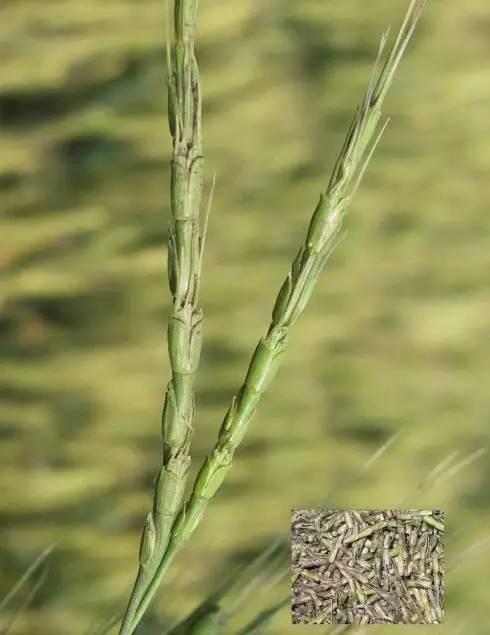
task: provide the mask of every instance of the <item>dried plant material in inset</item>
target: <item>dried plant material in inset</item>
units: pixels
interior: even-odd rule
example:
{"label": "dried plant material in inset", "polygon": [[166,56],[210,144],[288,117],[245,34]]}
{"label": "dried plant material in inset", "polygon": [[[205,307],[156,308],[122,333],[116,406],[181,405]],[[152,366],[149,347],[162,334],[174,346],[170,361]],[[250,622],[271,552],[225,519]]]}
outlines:
{"label": "dried plant material in inset", "polygon": [[305,509],[292,512],[292,587],[291,598],[292,620],[295,624],[439,624],[443,622],[444,585],[444,512],[440,510],[329,510]]}

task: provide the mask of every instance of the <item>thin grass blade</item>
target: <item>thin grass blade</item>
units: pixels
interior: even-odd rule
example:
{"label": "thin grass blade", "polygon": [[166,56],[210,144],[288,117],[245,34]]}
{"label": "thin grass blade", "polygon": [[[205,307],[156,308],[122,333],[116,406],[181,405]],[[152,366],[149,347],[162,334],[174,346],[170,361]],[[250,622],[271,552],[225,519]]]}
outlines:
{"label": "thin grass blade", "polygon": [[35,573],[47,560],[54,549],[54,545],[51,545],[44,550],[29,566],[26,570],[12,587],[5,595],[0,602],[0,611],[4,609],[19,591]]}

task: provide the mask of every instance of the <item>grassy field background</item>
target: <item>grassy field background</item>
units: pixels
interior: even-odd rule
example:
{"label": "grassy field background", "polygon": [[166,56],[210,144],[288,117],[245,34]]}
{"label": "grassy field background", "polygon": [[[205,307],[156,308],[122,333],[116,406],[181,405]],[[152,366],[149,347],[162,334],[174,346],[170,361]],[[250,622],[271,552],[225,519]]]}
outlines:
{"label": "grassy field background", "polygon": [[[0,267],[0,597],[44,546],[56,543],[48,577],[31,608],[21,615],[11,633],[21,635],[78,635],[124,602],[134,578],[141,523],[151,502],[152,479],[159,462],[160,411],[168,373],[165,337],[169,300],[165,268],[170,143],[166,120],[162,0],[50,0],[5,0],[0,7]],[[392,120],[347,220],[348,234],[327,267],[308,310],[293,332],[289,353],[223,488],[189,546],[180,554],[154,607],[161,622],[184,615],[235,563],[246,560],[268,537],[289,531],[290,508],[319,504],[335,483],[355,471],[385,438],[402,427],[402,436],[371,473],[331,501],[339,506],[396,507],[433,465],[455,450],[463,454],[488,445],[490,410],[488,379],[490,344],[488,274],[490,262],[489,176],[490,16],[486,0],[432,0],[394,84],[386,109]],[[381,32],[401,19],[406,0],[323,2],[319,0],[208,0],[201,2],[198,47],[204,94],[204,127],[208,182],[216,169],[217,185],[207,244],[202,299],[205,316],[205,341],[197,388],[197,426],[193,454],[197,466],[210,445],[255,344],[267,324],[272,303],[330,171],[355,106],[365,86]],[[448,562],[489,530],[488,458],[482,459],[414,504],[446,508]],[[488,577],[482,552],[448,575],[445,633],[487,633]],[[287,608],[271,624],[270,635],[291,632]],[[237,624],[267,605],[259,593],[236,620]],[[274,593],[287,595],[288,579]]]}

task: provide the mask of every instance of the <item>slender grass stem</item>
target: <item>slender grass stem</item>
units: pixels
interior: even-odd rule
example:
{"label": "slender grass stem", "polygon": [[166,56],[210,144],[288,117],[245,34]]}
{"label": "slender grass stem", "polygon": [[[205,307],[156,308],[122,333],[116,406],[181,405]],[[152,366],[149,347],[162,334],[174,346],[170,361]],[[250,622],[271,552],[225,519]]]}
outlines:
{"label": "slender grass stem", "polygon": [[13,613],[5,626],[0,628],[0,635],[7,635],[19,616],[31,603],[44,583],[47,577],[48,568],[45,563],[40,575],[32,588]]}
{"label": "slender grass stem", "polygon": [[198,306],[198,300],[205,229],[200,231],[200,214],[202,191],[201,95],[198,68],[194,52],[194,38],[198,0],[174,0],[174,29],[173,48],[167,38],[167,58],[169,109],[169,126],[173,141],[173,150],[171,162],[171,213],[168,243],[168,277],[173,303],[168,325],[168,348],[172,376],[166,392],[162,418],[162,432],[163,442],[161,467],[156,477],[152,511],[147,516],[141,538],[138,573],[120,631],[122,635],[132,633],[136,625],[135,614],[153,579],[167,547],[173,522],[182,502],[190,463],[190,446],[194,408],[193,384],[200,357],[202,321],[202,313]]}
{"label": "slender grass stem", "polygon": [[244,627],[235,634],[237,635],[256,635],[264,630],[277,613],[281,609],[289,602],[289,598],[287,598],[262,611],[251,621]]}
{"label": "slender grass stem", "polygon": [[33,575],[45,562],[53,551],[54,545],[52,545],[47,548],[35,559],[12,587],[0,601],[0,611],[2,611],[9,603],[12,599]]}

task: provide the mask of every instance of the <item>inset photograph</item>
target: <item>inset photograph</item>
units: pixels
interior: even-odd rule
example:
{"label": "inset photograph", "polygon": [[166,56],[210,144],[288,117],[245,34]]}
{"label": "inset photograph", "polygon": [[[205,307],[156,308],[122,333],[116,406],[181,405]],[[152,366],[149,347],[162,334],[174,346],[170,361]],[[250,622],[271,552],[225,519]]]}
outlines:
{"label": "inset photograph", "polygon": [[443,622],[444,590],[444,512],[439,510],[346,510],[302,509],[292,511],[291,528],[291,566],[292,570],[291,611],[293,624],[439,624]]}

